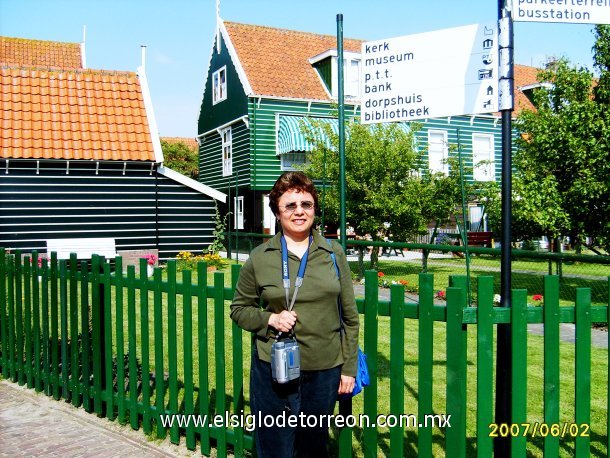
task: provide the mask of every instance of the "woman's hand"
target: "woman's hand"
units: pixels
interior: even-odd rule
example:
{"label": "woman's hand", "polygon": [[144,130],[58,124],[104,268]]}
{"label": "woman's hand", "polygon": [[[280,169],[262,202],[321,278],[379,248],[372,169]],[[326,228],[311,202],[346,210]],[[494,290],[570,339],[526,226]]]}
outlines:
{"label": "woman's hand", "polygon": [[268,321],[268,325],[276,329],[281,332],[285,333],[290,331],[294,326],[296,324],[297,316],[296,312],[285,310],[278,314],[271,314]]}
{"label": "woman's hand", "polygon": [[351,394],[355,386],[355,378],[350,376],[342,375],[341,375],[338,392],[338,394]]}

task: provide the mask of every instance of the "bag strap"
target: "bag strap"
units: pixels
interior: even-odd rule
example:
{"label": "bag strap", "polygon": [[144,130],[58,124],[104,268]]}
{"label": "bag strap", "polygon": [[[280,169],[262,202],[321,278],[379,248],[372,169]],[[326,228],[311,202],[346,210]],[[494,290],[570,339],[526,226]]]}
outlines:
{"label": "bag strap", "polygon": [[[332,248],[332,244],[330,240],[326,239],[327,243],[331,246],[331,251],[330,255],[334,265],[338,277],[340,282],[340,273],[336,260],[336,256],[333,249]],[[344,328],[342,316],[342,307],[341,294],[339,294],[338,299],[338,307],[340,320],[341,332],[344,332]]]}

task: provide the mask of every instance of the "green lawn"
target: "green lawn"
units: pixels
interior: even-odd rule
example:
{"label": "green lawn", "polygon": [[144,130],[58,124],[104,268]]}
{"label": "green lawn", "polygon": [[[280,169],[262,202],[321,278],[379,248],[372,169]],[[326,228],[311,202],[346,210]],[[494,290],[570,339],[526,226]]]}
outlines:
{"label": "green lawn", "polygon": [[[592,456],[607,456],[607,437],[606,433],[607,407],[608,353],[605,349],[593,348],[591,357],[593,361],[591,379],[592,390],[591,401],[591,446]],[[528,335],[528,379],[523,381],[527,386],[528,399],[527,422],[543,422],[543,337]],[[405,413],[417,413],[418,385],[417,363],[418,359],[418,326],[416,320],[407,320],[405,336]],[[468,338],[467,393],[468,404],[467,421],[467,456],[476,456],[476,391],[477,387],[476,336],[476,326],[469,326]],[[446,413],[445,399],[446,375],[446,335],[444,323],[435,323],[434,333],[433,406],[435,415]],[[574,422],[574,344],[560,343],[561,367],[560,422]],[[389,413],[390,398],[389,361],[389,318],[379,316],[378,375],[378,413]],[[417,456],[417,429],[406,430],[404,444],[405,456]],[[433,456],[444,456],[445,432],[437,428],[433,433]],[[386,456],[389,449],[389,429],[379,429],[379,456]],[[528,456],[541,457],[543,444],[540,438],[528,439]],[[572,439],[560,442],[561,456],[574,456],[574,443]],[[357,396],[354,402],[354,413],[362,412],[362,396]],[[361,443],[354,440],[357,454],[362,457]],[[360,437],[361,431],[355,431],[355,438]]]}
{"label": "green lawn", "polygon": [[[575,289],[581,287],[591,288],[592,302],[596,305],[604,305],[608,303],[608,279],[610,275],[610,266],[599,264],[582,264],[568,265],[564,262],[563,275],[560,282],[560,297],[562,305],[572,305],[575,299]],[[548,265],[546,261],[521,260],[512,262],[512,289],[526,289],[532,306],[531,296],[539,294],[544,294],[543,285],[544,276],[548,274]],[[418,276],[422,269],[421,260],[401,261],[385,258],[380,258],[378,270],[384,273],[384,278],[388,281],[398,281],[402,280],[408,283],[407,289],[417,291],[418,283]],[[444,290],[448,285],[450,275],[467,275],[465,259],[455,258],[433,258],[428,261],[428,272],[434,274],[435,290]],[[471,287],[473,296],[476,300],[477,277],[482,275],[494,277],[494,287],[496,293],[500,294],[500,272],[498,259],[481,256],[474,256],[471,261],[470,268]],[[354,261],[349,264],[355,278],[359,273],[358,263]]]}
{"label": "green lawn", "polygon": [[[606,456],[607,381],[608,377],[608,353],[606,349],[592,348],[592,359],[591,441],[593,456]],[[541,337],[528,335],[528,377],[527,382],[528,404],[528,422],[543,422],[543,342]],[[405,413],[417,414],[417,399],[418,321],[408,320],[405,333]],[[467,420],[468,456],[476,456],[476,329],[475,324],[468,327],[468,354],[467,397],[469,406]],[[439,414],[445,413],[446,357],[445,323],[438,321],[435,325],[434,346],[434,413]],[[574,414],[574,344],[561,343],[561,394],[560,421],[573,422]],[[378,385],[378,414],[389,413],[389,318],[379,317],[378,369],[379,373]],[[231,334],[235,329],[229,317],[229,303],[225,302],[223,315],[225,355],[223,368],[226,375],[226,385],[231,409],[235,409],[233,387],[233,366],[234,358]],[[213,302],[209,299],[207,311],[209,348],[208,352],[210,389],[214,403],[216,374],[215,357],[215,332],[213,324],[215,319]],[[183,336],[184,332],[182,298],[178,295],[177,312],[178,378],[184,380]],[[242,379],[244,396],[246,400],[245,411],[249,413],[249,369],[250,339],[248,333],[241,331],[243,338],[244,379]],[[187,319],[193,322],[193,336],[192,343],[195,364],[193,369],[195,384],[199,385],[197,319],[195,314]],[[417,456],[417,430],[405,430],[405,456]],[[378,456],[387,456],[389,449],[389,429],[379,429]],[[434,446],[434,456],[444,456],[444,430],[436,429],[433,434]],[[528,440],[528,456],[542,456],[542,441],[538,438]],[[353,445],[356,455],[362,456],[362,431],[355,427]],[[573,456],[573,440],[566,440],[561,443],[562,456]],[[150,353],[151,372],[154,369],[154,336],[151,320]],[[353,407],[355,416],[362,412],[362,395],[354,399]],[[136,331],[138,342],[140,325],[138,312]],[[225,286],[231,285],[228,273],[224,279]],[[167,371],[167,351],[164,351],[165,371]],[[122,325],[127,329],[126,312]],[[164,316],[166,316],[166,303],[164,299]],[[214,280],[210,276],[209,285]],[[181,388],[180,397],[184,394]]]}

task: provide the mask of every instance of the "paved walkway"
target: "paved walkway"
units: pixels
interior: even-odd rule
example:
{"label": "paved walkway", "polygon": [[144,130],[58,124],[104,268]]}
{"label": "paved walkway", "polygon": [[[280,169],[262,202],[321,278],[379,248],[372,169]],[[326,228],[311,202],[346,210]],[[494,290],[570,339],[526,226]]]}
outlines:
{"label": "paved walkway", "polygon": [[169,443],[169,438],[162,442],[150,440],[141,432],[86,412],[81,408],[76,408],[64,401],[56,401],[50,397],[5,380],[0,380],[0,457],[190,457],[201,456],[198,451],[191,452],[187,450],[185,445],[177,446]]}
{"label": "paved walkway", "polygon": [[[608,331],[600,329],[592,328],[591,333],[591,345],[595,347],[608,349]],[[571,343],[576,343],[575,325],[571,323],[560,323],[560,341]],[[538,335],[544,335],[542,324],[528,324],[528,330],[531,334]]]}

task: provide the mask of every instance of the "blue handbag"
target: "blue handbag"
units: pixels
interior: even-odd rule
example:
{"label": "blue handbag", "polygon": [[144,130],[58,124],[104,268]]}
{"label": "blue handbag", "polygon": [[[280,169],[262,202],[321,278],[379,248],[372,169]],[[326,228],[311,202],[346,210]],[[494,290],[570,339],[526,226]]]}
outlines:
{"label": "blue handbag", "polygon": [[355,396],[362,391],[364,387],[370,385],[370,380],[367,363],[367,358],[365,353],[358,346],[358,367],[356,376],[354,389],[351,394],[351,396]]}
{"label": "blue handbag", "polygon": [[[362,391],[364,387],[370,385],[370,378],[368,370],[366,354],[361,349],[358,345],[358,353],[357,370],[354,389],[350,395],[343,395],[353,397]],[[342,304],[341,297],[339,294],[338,301],[338,305],[341,324],[341,331],[343,334],[344,330],[342,315]],[[340,272],[336,260],[335,252],[331,250],[331,257],[336,270],[337,275],[340,280]],[[331,241],[327,239],[327,241],[332,248]]]}

